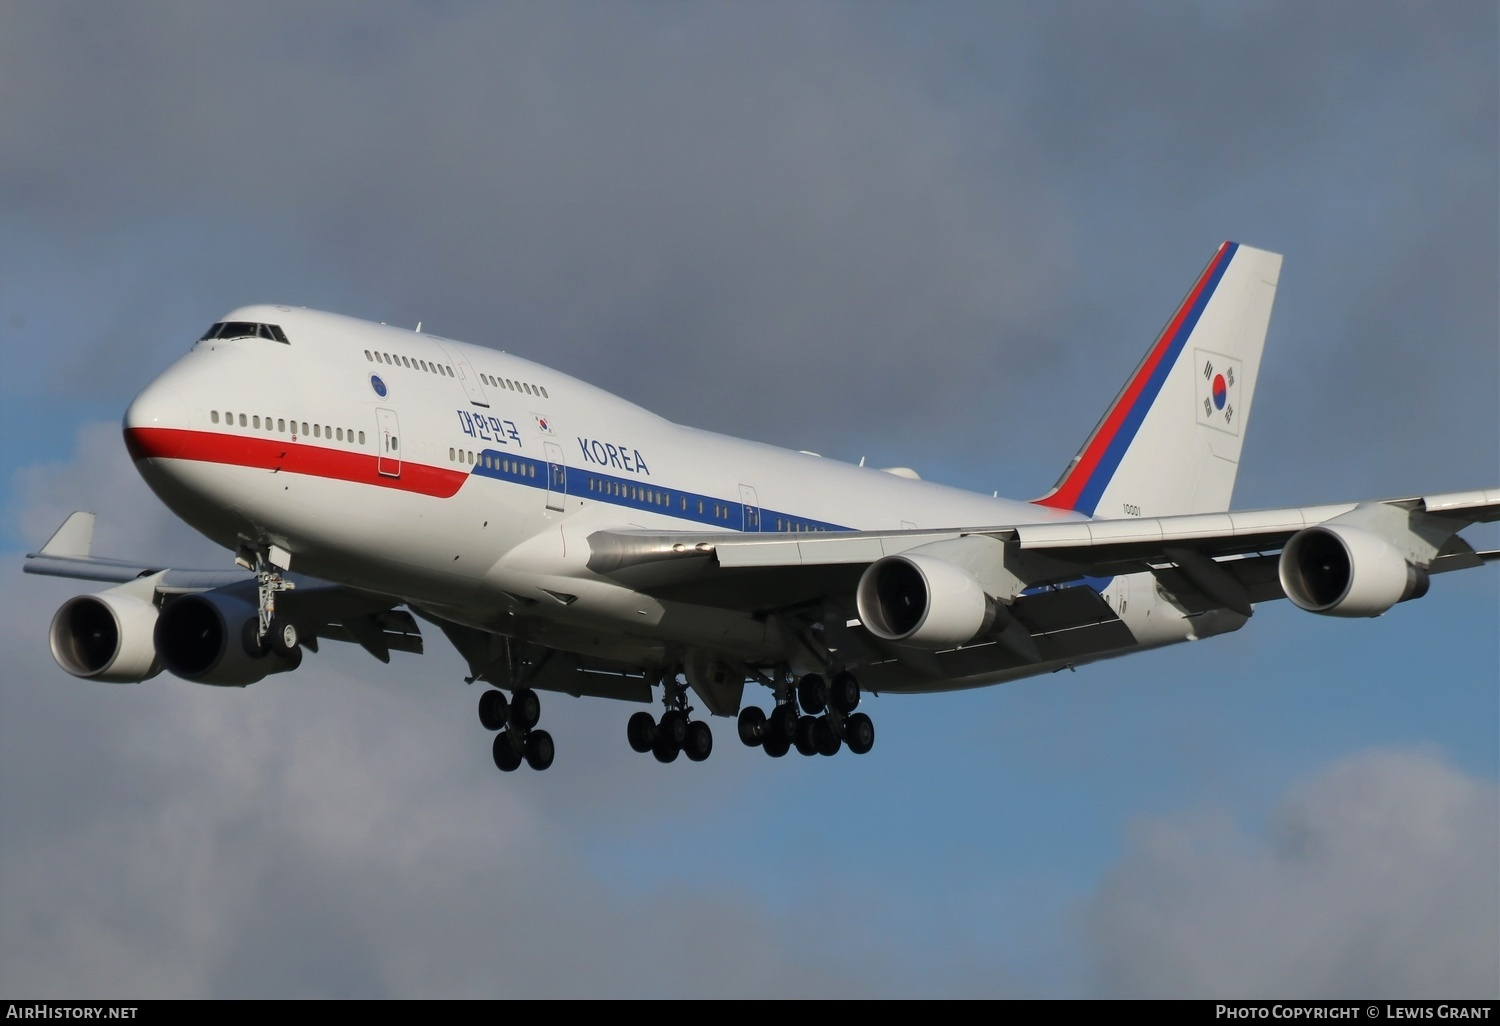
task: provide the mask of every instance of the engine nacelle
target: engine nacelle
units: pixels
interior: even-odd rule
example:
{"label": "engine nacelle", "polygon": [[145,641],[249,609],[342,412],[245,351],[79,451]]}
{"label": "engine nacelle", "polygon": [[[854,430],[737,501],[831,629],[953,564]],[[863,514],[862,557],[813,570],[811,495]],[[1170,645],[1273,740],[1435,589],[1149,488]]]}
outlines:
{"label": "engine nacelle", "polygon": [[159,613],[152,603],[137,596],[108,591],[99,594],[78,596],[65,603],[54,616],[49,631],[51,651],[59,666],[76,677],[112,683],[139,682],[155,676],[163,669],[153,642],[153,629]]}
{"label": "engine nacelle", "polygon": [[292,669],[300,659],[286,660],[269,653],[251,653],[247,640],[258,620],[257,608],[243,600],[217,591],[182,596],[168,603],[158,617],[155,630],[155,646],[165,669],[177,676],[196,683],[230,686],[243,686],[260,680],[271,673]]}
{"label": "engine nacelle", "polygon": [[1427,572],[1409,563],[1385,537],[1367,530],[1340,525],[1319,525],[1299,531],[1286,543],[1279,561],[1279,577],[1286,595],[1298,607],[1318,614],[1349,617],[1371,617],[1380,615],[1399,602],[1423,596],[1430,585]]}
{"label": "engine nacelle", "polygon": [[952,647],[969,642],[994,623],[997,604],[986,593],[976,578],[964,569],[938,557],[917,552],[883,557],[869,566],[861,578],[855,595],[861,623],[879,638],[934,649]]}

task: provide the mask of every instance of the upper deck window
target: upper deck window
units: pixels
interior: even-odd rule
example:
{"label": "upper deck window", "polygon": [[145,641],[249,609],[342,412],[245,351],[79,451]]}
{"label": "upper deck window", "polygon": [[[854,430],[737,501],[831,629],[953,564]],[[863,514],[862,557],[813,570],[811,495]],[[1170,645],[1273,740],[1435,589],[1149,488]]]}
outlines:
{"label": "upper deck window", "polygon": [[250,322],[230,321],[214,323],[199,340],[226,339],[248,337],[259,337],[289,345],[289,341],[279,325]]}

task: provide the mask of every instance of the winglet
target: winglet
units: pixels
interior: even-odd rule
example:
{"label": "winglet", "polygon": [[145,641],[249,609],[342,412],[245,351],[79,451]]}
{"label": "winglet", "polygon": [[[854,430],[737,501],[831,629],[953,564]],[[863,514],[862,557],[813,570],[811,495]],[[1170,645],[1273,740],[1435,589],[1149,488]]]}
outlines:
{"label": "winglet", "polygon": [[95,513],[75,510],[64,522],[44,545],[37,555],[59,557],[89,557],[95,521]]}

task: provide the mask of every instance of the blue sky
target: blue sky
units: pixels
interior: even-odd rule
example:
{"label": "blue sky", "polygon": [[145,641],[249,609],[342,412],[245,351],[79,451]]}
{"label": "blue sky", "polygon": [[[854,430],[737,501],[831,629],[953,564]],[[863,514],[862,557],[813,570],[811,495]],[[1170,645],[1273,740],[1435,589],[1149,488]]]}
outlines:
{"label": "blue sky", "polygon": [[45,624],[75,586],[21,576],[19,559],[76,507],[99,512],[98,552],[216,566],[228,560],[164,511],[128,467],[117,426],[128,399],[228,308],[260,300],[310,305],[509,349],[609,388],[680,421],[1021,498],[1046,491],[1221,239],[1286,254],[1235,502],[1273,506],[1494,486],[1500,467],[1500,66],[1494,4],[1038,5],[138,5],[120,11],[64,3],[0,9],[0,351],[3,613],[7,684],[0,697],[0,989],[72,996],[769,995],[1291,995],[1496,997],[1499,990],[1500,585],[1492,568],[1435,579],[1430,595],[1373,621],[1337,622],[1272,603],[1237,635],[961,695],[873,699],[878,744],[866,758],[772,760],[738,745],[726,720],[709,763],[662,767],[625,746],[626,706],[549,696],[543,708],[560,755],[547,774],[496,774],[457,658],[443,646],[385,667],[333,644],[292,674],[237,691],[161,679],[128,687],[75,682],[51,663]]}

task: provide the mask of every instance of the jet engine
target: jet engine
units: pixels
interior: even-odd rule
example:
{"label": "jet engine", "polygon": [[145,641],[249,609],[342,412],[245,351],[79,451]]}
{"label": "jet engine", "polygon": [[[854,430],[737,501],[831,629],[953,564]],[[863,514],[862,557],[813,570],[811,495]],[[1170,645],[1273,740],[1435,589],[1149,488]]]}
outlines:
{"label": "jet engine", "polygon": [[162,668],[153,641],[153,628],[157,618],[157,609],[151,602],[136,596],[112,590],[97,594],[78,596],[65,603],[54,616],[49,631],[51,651],[59,666],[76,677],[114,683],[139,682],[155,676]]}
{"label": "jet engine", "polygon": [[871,564],[861,577],[856,593],[857,610],[864,626],[879,638],[934,649],[953,647],[970,641],[994,624],[997,603],[987,595],[977,579],[966,570],[946,560],[919,551],[885,557]]}
{"label": "jet engine", "polygon": [[1364,529],[1339,525],[1322,525],[1304,529],[1289,539],[1279,559],[1279,577],[1285,593],[1295,605],[1310,612],[1342,617],[1373,617],[1383,613],[1399,602],[1423,596],[1429,588],[1428,573],[1409,563],[1386,538]]}
{"label": "jet engine", "polygon": [[300,661],[300,651],[294,649],[291,659],[255,650],[253,633],[259,621],[256,608],[248,602],[223,592],[211,591],[179,597],[165,606],[157,620],[154,634],[155,646],[164,667],[175,675],[193,682],[212,685],[241,686],[256,682],[271,673],[294,669]]}

